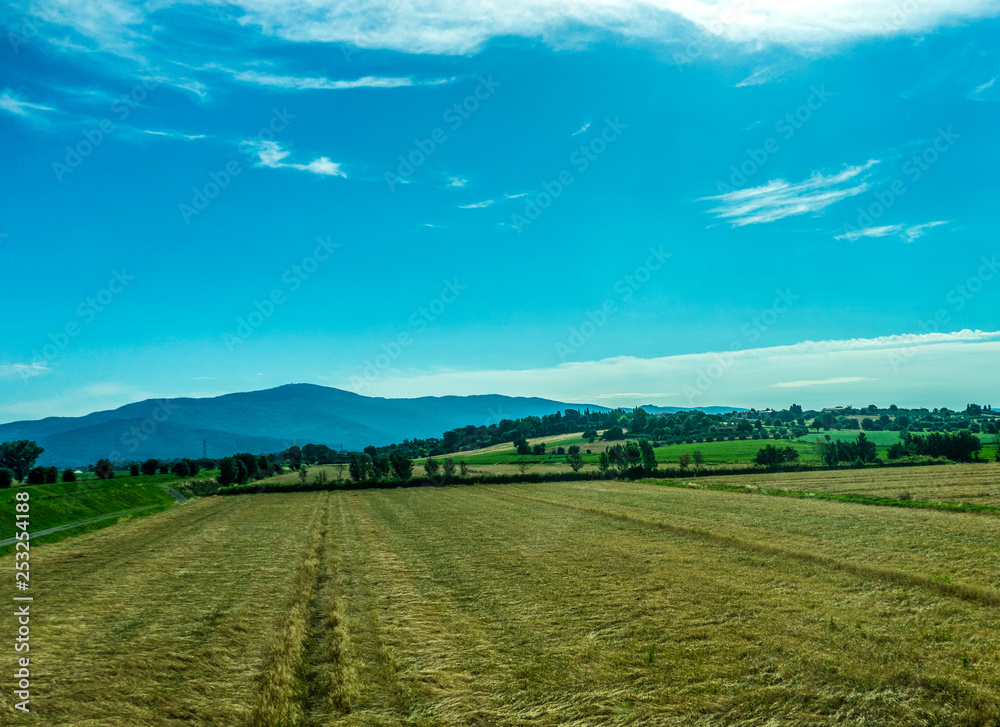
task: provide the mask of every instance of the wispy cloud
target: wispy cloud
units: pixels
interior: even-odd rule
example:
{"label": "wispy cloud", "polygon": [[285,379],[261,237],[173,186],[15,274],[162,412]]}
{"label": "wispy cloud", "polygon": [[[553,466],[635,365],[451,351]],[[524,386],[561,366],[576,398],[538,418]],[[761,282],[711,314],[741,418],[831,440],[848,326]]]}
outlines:
{"label": "wispy cloud", "polygon": [[462,205],[457,205],[461,209],[477,209],[489,207],[495,203],[496,200],[490,199],[479,202]]}
{"label": "wispy cloud", "polygon": [[206,135],[202,134],[192,135],[174,131],[141,130],[144,134],[191,141],[207,138]]}
{"label": "wispy cloud", "polygon": [[912,242],[926,234],[926,230],[938,226],[948,224],[948,221],[933,221],[926,223],[908,226],[904,224],[899,224],[869,227],[856,230],[851,230],[835,237],[835,239],[853,242],[863,238],[874,238],[892,235],[897,235],[906,242]]}
{"label": "wispy cloud", "polygon": [[996,76],[989,81],[979,86],[974,90],[974,94],[979,94],[986,90],[990,89],[994,86],[996,81]]}
{"label": "wispy cloud", "polygon": [[306,164],[283,162],[292,153],[284,149],[276,142],[270,141],[262,141],[257,145],[256,150],[259,160],[257,166],[273,168],[289,168],[313,173],[326,176],[337,176],[345,178],[348,176],[341,170],[341,164],[333,162],[325,156],[313,160]]}
{"label": "wispy cloud", "polygon": [[55,108],[29,102],[19,98],[9,89],[5,89],[0,95],[0,110],[25,118],[33,118],[37,116],[36,111],[52,112],[56,110]]}
{"label": "wispy cloud", "polygon": [[303,77],[266,74],[253,71],[244,71],[233,74],[236,80],[259,85],[299,90],[341,90],[363,88],[391,88],[432,85],[438,85],[450,82],[455,79],[415,79],[411,77],[383,77],[367,76],[357,79],[333,80],[323,77]]}
{"label": "wispy cloud", "polygon": [[867,171],[880,160],[870,160],[863,165],[847,167],[839,173],[827,175],[815,173],[805,181],[792,183],[779,179],[758,187],[735,191],[702,199],[721,202],[718,206],[710,210],[717,218],[729,220],[736,226],[772,222],[789,216],[816,213],[839,201],[860,194],[871,186],[864,180],[868,177]]}
{"label": "wispy cloud", "polygon": [[521,193],[511,194],[504,194],[504,199],[508,200],[521,198],[527,196],[528,194],[526,191]]}
{"label": "wispy cloud", "polygon": [[881,237],[898,233],[905,227],[901,224],[890,225],[871,227],[850,231],[835,237],[835,239],[842,240],[847,240],[853,242],[859,239],[867,237]]}
{"label": "wispy cloud", "polygon": [[938,226],[948,224],[948,221],[932,221],[932,222],[911,226],[907,228],[903,233],[903,236],[906,242],[910,242],[924,235],[926,230]]}
{"label": "wispy cloud", "polygon": [[36,362],[27,364],[23,363],[5,364],[0,364],[0,379],[17,378],[29,378],[49,373],[51,370],[49,366],[43,362]]}
{"label": "wispy cloud", "polygon": [[853,377],[837,377],[821,380],[803,380],[799,381],[783,382],[772,384],[772,388],[799,388],[819,386],[825,386],[866,381],[873,381],[876,379],[869,377],[855,376]]}
{"label": "wispy cloud", "polygon": [[571,136],[575,136],[585,132],[590,128],[592,122],[585,122],[581,128],[571,134]]}
{"label": "wispy cloud", "polygon": [[452,188],[460,188],[464,187],[468,184],[469,180],[463,178],[455,177],[449,177],[448,184],[445,186]]}

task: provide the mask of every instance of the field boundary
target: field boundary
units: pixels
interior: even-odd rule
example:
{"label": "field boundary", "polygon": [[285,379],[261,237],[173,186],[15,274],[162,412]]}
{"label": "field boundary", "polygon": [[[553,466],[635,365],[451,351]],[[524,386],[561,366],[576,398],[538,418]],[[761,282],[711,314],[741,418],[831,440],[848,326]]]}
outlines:
{"label": "field boundary", "polygon": [[991,505],[980,505],[972,503],[955,503],[924,500],[901,500],[893,498],[837,493],[812,492],[747,486],[716,484],[681,483],[651,478],[637,480],[642,483],[657,486],[687,489],[697,489],[761,495],[799,499],[810,499],[845,502],[864,505],[913,509],[930,509],[948,512],[968,512],[986,514],[1000,514],[1000,507]]}

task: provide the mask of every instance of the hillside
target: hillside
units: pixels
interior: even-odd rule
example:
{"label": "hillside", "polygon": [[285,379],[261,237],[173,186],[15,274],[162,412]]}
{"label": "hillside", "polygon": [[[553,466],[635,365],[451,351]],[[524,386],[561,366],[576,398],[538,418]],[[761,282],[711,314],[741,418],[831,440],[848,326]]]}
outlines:
{"label": "hillside", "polygon": [[[38,464],[57,467],[86,465],[104,457],[116,460],[141,460],[147,458],[201,457],[203,440],[209,457],[223,457],[240,451],[263,452],[279,451],[293,444],[315,443],[356,450],[368,445],[384,445],[416,437],[435,437],[455,427],[497,423],[500,419],[542,415],[587,406],[543,399],[494,395],[431,397],[400,399],[368,397],[333,388],[307,384],[292,384],[272,389],[199,399],[183,398],[144,401],[79,417],[55,417],[0,425],[0,441],[33,439],[46,449]],[[606,412],[606,407],[588,407]]]}

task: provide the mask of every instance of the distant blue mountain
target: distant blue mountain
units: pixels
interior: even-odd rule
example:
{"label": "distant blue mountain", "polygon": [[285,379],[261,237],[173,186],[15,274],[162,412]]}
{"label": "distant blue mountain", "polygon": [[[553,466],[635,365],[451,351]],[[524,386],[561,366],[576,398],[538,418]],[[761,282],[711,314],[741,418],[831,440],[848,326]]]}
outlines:
{"label": "distant blue mountain", "polygon": [[642,405],[641,408],[651,414],[668,413],[673,413],[697,410],[705,412],[707,414],[723,414],[735,411],[740,412],[748,410],[744,408],[736,407],[713,406],[684,408],[678,407],[663,407],[651,405]]}
{"label": "distant blue mountain", "polygon": [[85,466],[102,458],[125,460],[199,458],[205,440],[209,457],[216,458],[240,452],[276,452],[295,444],[325,444],[336,449],[358,450],[368,445],[381,446],[406,439],[440,437],[445,431],[467,425],[488,425],[507,419],[550,414],[570,408],[608,411],[606,407],[500,395],[427,397],[407,399],[368,397],[337,389],[307,384],[292,384],[272,389],[206,398],[181,398],[143,401],[79,417],[55,417],[0,425],[0,441],[32,439],[45,448],[39,465],[65,467]]}

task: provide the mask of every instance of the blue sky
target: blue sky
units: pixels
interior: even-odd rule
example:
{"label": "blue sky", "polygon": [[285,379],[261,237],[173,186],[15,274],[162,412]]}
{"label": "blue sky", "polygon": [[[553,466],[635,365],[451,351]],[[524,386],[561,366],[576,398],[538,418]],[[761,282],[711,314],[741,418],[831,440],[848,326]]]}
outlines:
{"label": "blue sky", "polygon": [[821,2],[798,8],[783,2],[506,2],[499,6],[430,0],[414,4],[241,2],[203,5],[106,1],[15,3],[0,13],[0,133],[4,139],[0,239],[4,291],[0,324],[0,421],[80,414],[147,397],[212,395],[306,381],[382,396],[502,393],[613,405],[962,405],[994,395],[1000,349],[997,184],[1000,53],[996,2]]}

